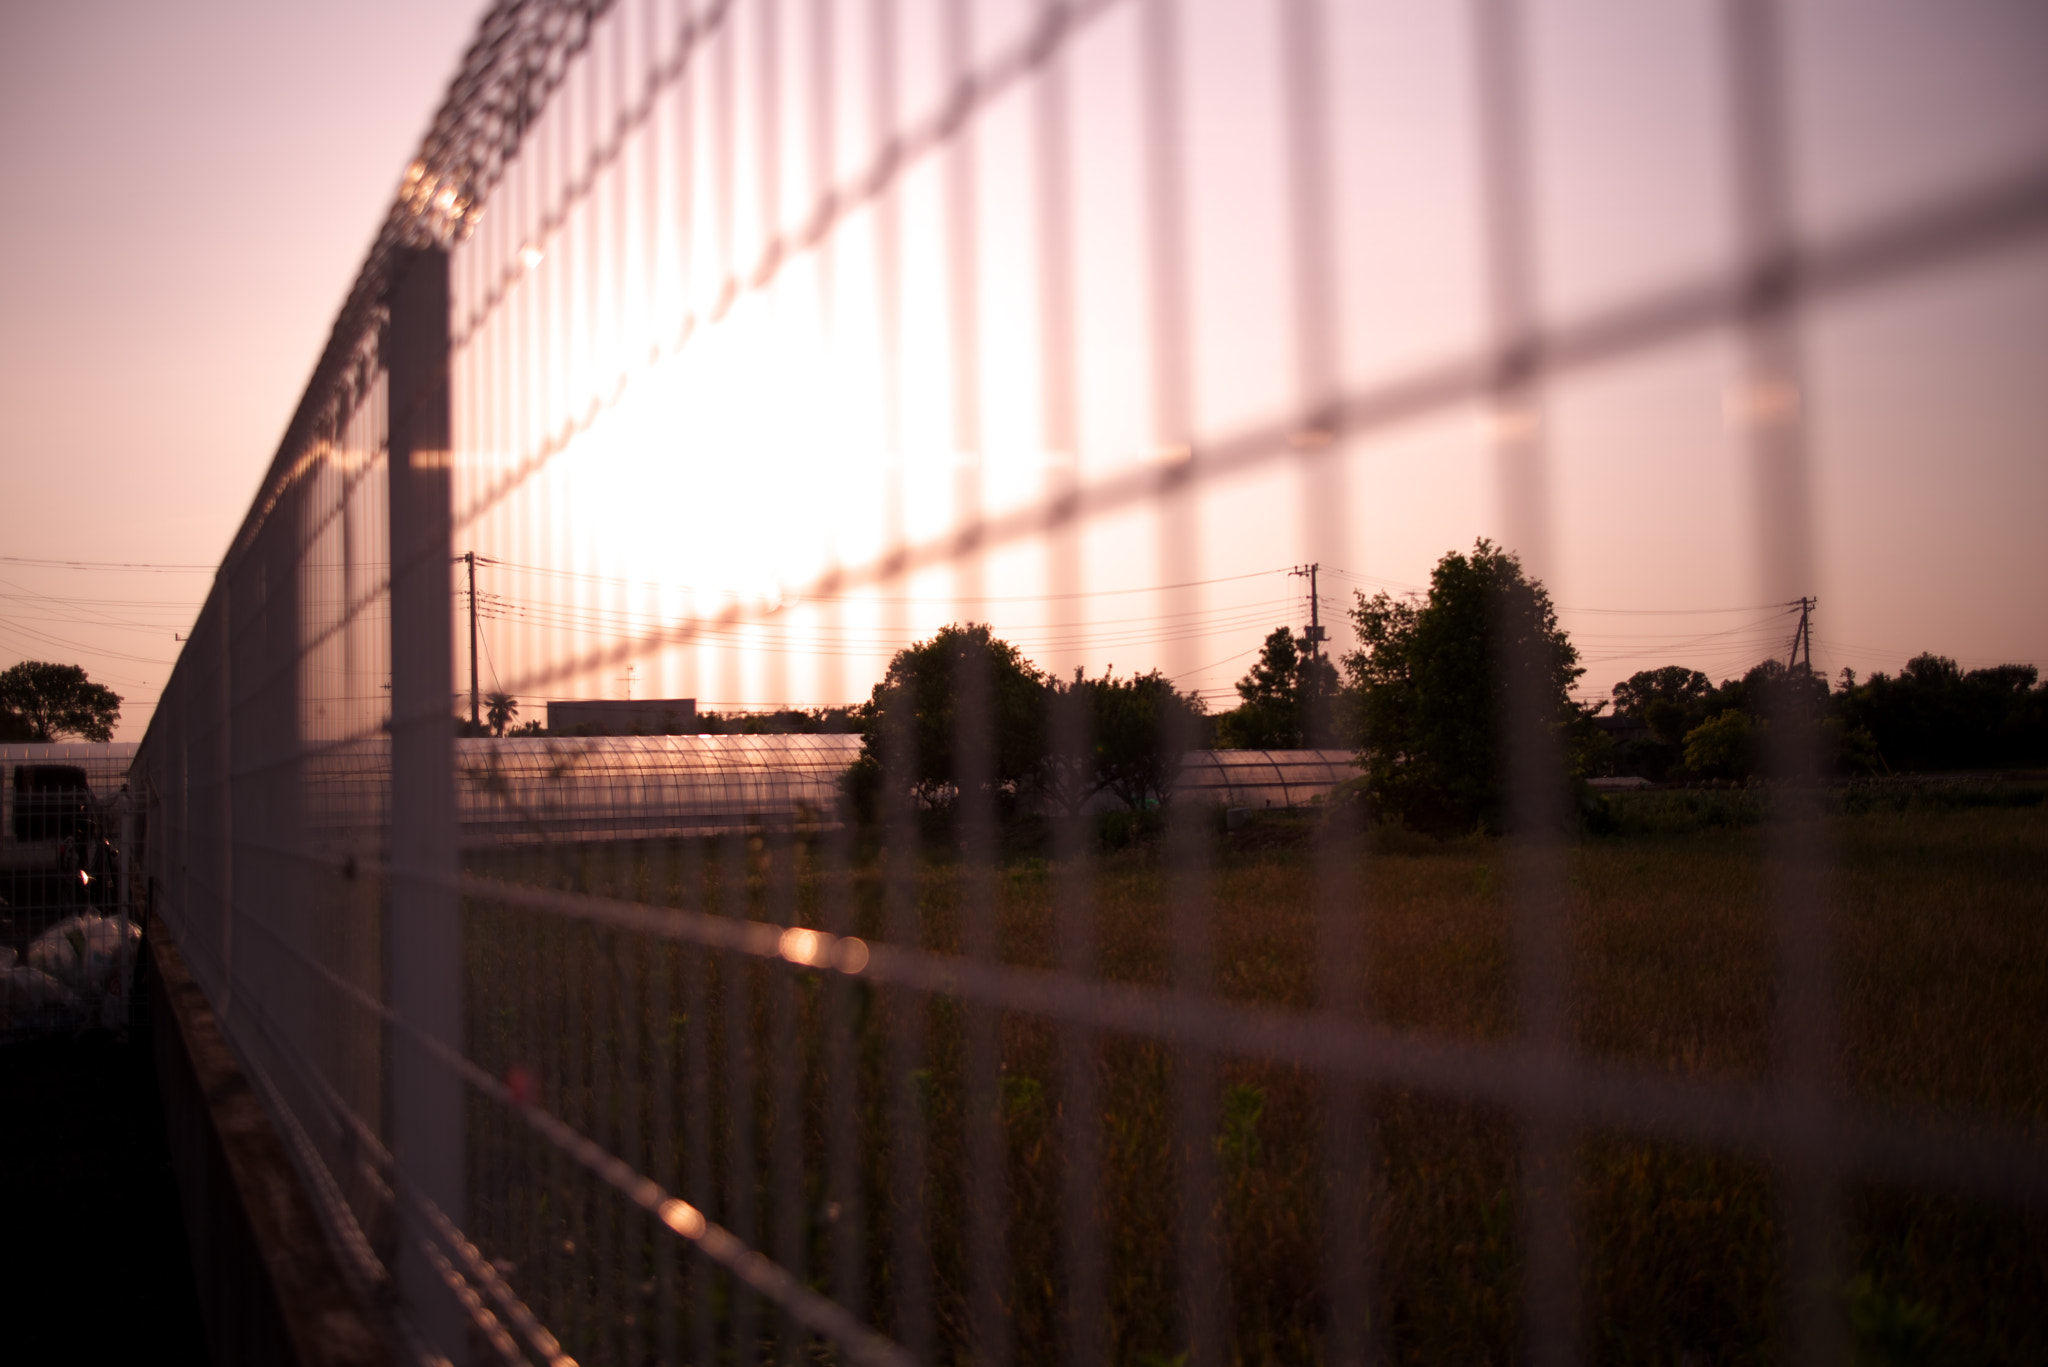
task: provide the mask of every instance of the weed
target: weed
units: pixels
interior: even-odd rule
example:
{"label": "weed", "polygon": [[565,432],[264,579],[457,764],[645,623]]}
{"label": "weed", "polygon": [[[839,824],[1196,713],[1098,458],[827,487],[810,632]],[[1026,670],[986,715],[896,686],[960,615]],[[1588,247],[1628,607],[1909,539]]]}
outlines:
{"label": "weed", "polygon": [[[855,1311],[899,1331],[907,1255],[923,1259],[940,1360],[970,1361],[964,1014],[951,999],[833,979],[834,990],[775,995],[781,963],[734,964],[692,947],[477,902],[470,906],[470,1050],[494,1074],[530,1067],[543,1104],[831,1292],[842,1207],[854,1213],[863,1261]],[[1176,1070],[1199,1065],[1215,1091],[1223,1295],[1234,1364],[1321,1361],[1329,1291],[1322,1274],[1330,1181],[1323,1145],[1332,1084],[1304,1070],[1227,1056],[1199,1063],[1142,1037],[1087,1033],[1023,1010],[999,1018],[1009,1281],[1002,1291],[1019,1365],[1061,1361],[1073,1270],[1064,1257],[1073,1126],[1088,1126],[1099,1151],[1098,1180],[1082,1201],[1104,1242],[1105,1335],[1118,1364],[1183,1361]],[[2048,1134],[2048,808],[1958,793],[1837,802],[1824,921],[1834,949],[1841,1074],[1851,1104]],[[1774,1073],[1777,955],[1761,789],[1620,795],[1622,835],[1587,838],[1569,853],[1570,1031],[1582,1055],[1675,1076],[1767,1084]],[[1704,1146],[1589,1128],[1574,1157],[1587,1349],[1596,1362],[1769,1361],[1783,1352],[1784,1193],[1767,1163]],[[1516,1118],[1458,1098],[1384,1088],[1369,1093],[1375,1331],[1393,1362],[1509,1362],[1520,1344],[1522,1128]],[[1860,1361],[2048,1362],[2048,1219],[1910,1192],[1852,1187],[1844,1193],[1848,1324]],[[1381,1025],[1443,1039],[1504,1040],[1518,1030],[1510,910],[1500,894],[1504,851],[1483,836],[1443,841],[1377,828],[1357,842],[1358,990]],[[472,1109],[471,1207],[480,1247],[521,1268],[521,1285],[579,1359],[604,1337],[608,1257],[640,1282],[662,1231],[481,1101]],[[1218,833],[1208,886],[1217,994],[1233,1000],[1312,1011],[1328,989],[1312,840]],[[697,847],[625,848],[576,869],[577,885],[730,915],[770,917],[781,895],[804,921],[882,934],[885,886],[873,856],[836,866],[821,846],[771,846],[747,861]],[[1088,864],[1095,972],[1113,983],[1172,985],[1176,925],[1164,863],[1138,834]],[[1025,850],[991,883],[1000,955],[1041,970],[1058,962],[1054,899],[1066,871]],[[962,943],[967,880],[951,854],[916,869],[918,944],[952,952]],[[729,1334],[745,1293],[699,1260],[679,1260],[675,1312]],[[781,1190],[769,1150],[783,1096],[802,1105],[798,1188]],[[852,1111],[832,1110],[827,1063],[836,1030],[856,1071]],[[925,1057],[905,1063],[888,1046],[909,1019],[924,1022]],[[853,1154],[856,1190],[827,1189],[834,1155]],[[925,1211],[923,1243],[900,1242],[903,1212]],[[793,1200],[805,1238],[789,1248],[776,1243]],[[498,877],[560,875],[537,857],[531,870],[499,864]],[[1085,1074],[1093,1110],[1077,1116],[1070,1105]],[[753,1069],[750,1093],[728,1085],[740,1060]],[[656,1053],[674,1062],[666,1081],[648,1071]]]}

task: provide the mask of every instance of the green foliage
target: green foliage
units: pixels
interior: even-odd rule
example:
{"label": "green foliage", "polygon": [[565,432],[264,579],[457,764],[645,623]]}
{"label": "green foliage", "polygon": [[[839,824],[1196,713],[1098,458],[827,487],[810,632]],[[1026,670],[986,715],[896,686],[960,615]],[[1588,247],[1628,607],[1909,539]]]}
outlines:
{"label": "green foliage", "polygon": [[1941,1337],[1940,1313],[1931,1303],[1887,1293],[1867,1271],[1854,1278],[1848,1286],[1848,1309],[1857,1363],[1877,1367],[1910,1367],[1933,1360]]}
{"label": "green foliage", "polygon": [[1704,777],[1729,779],[1749,777],[1755,770],[1767,725],[1745,711],[1732,708],[1718,713],[1685,735],[1684,764],[1690,772]]}
{"label": "green foliage", "polygon": [[1829,700],[1827,681],[1802,665],[1788,666],[1773,658],[1752,667],[1740,679],[1724,681],[1704,702],[1709,715],[1731,709],[1744,711],[1756,719],[1780,720],[1802,715],[1817,719]]}
{"label": "green foliage", "polygon": [[1609,769],[1661,780],[1682,764],[1684,737],[1712,716],[1714,688],[1707,675],[1699,671],[1676,665],[1637,672],[1612,687],[1612,713],[1616,717],[1639,723],[1648,731],[1623,741],[1608,759]]}
{"label": "green foliage", "polygon": [[1923,652],[1894,676],[1879,672],[1860,682],[1849,669],[1831,694],[1824,679],[1804,668],[1770,660],[1710,689],[1701,673],[1677,665],[1638,673],[1614,687],[1615,715],[1643,722],[1650,734],[1623,744],[1610,760],[1613,768],[1650,777],[1744,779],[1761,771],[1765,736],[1772,725],[1796,724],[1818,727],[1817,758],[1827,772],[1851,776],[1884,772],[2020,766],[2048,763],[2048,695],[2035,666],[2012,664],[1967,671],[1946,657]]}
{"label": "green foliage", "polygon": [[[882,788],[900,783],[923,808],[949,807],[968,768],[979,770],[981,785],[1006,805],[1042,785],[1049,762],[1045,676],[1013,646],[994,637],[986,624],[946,625],[930,639],[899,650],[866,706],[863,750],[846,783],[857,810],[870,816]],[[976,712],[985,724],[963,727],[963,715]]]}
{"label": "green foliage", "polygon": [[1000,1080],[1002,1108],[1006,1120],[1014,1125],[1042,1114],[1046,1108],[1047,1100],[1044,1084],[1034,1077],[1005,1073]]}
{"label": "green foliage", "polygon": [[14,715],[28,732],[26,739],[46,744],[68,734],[93,742],[110,741],[114,723],[119,720],[121,697],[104,686],[92,682],[81,667],[36,661],[23,661],[0,673],[0,711]]}
{"label": "green foliage", "polygon": [[1260,1155],[1260,1125],[1264,1115],[1266,1098],[1263,1090],[1256,1086],[1233,1083],[1227,1088],[1223,1101],[1222,1129],[1216,1141],[1218,1155],[1233,1165],[1248,1166],[1256,1163]]}
{"label": "green foliage", "polygon": [[[1181,693],[1157,670],[1141,674],[1053,681],[984,625],[947,626],[931,639],[900,651],[858,717],[864,749],[843,783],[857,817],[872,820],[890,768],[903,770],[903,786],[924,809],[947,808],[956,794],[965,761],[981,771],[986,786],[1007,809],[1027,795],[1042,795],[1070,814],[1105,790],[1136,812],[1163,804],[1177,776],[1184,751],[1198,745],[1205,713],[1199,698]],[[988,726],[963,737],[961,723],[969,681],[978,674]],[[979,757],[962,752],[962,739],[988,744]]]}
{"label": "green foliage", "polygon": [[1569,688],[1584,672],[1542,584],[1526,577],[1516,556],[1481,539],[1469,556],[1449,552],[1434,569],[1429,594],[1421,603],[1359,593],[1352,617],[1362,647],[1345,658],[1347,690],[1372,800],[1384,812],[1420,829],[1447,832],[1499,827],[1504,814],[1505,764],[1502,729],[1510,697],[1535,710],[1522,720],[1555,730],[1577,751],[1586,744],[1586,714],[1569,699]]}
{"label": "green foliage", "polygon": [[1681,742],[1686,733],[1705,720],[1713,686],[1705,673],[1680,666],[1669,666],[1635,673],[1612,688],[1614,715],[1640,719],[1657,739],[1668,743]]}
{"label": "green foliage", "polygon": [[1915,657],[1894,677],[1881,672],[1860,683],[1847,671],[1833,701],[1835,714],[1847,728],[1865,730],[1883,764],[1894,770],[1954,769],[2048,763],[2048,689],[2041,686],[2036,666],[2011,664],[1965,672],[1952,660],[1928,652]]}
{"label": "green foliage", "polygon": [[1111,673],[1091,680],[1077,670],[1073,680],[1050,683],[1046,702],[1065,723],[1063,740],[1082,748],[1076,753],[1055,753],[1047,775],[1047,792],[1062,809],[1074,813],[1094,794],[1107,790],[1134,812],[1163,804],[1179,772],[1183,753],[1197,744],[1205,709],[1198,698],[1181,693],[1158,671],[1120,678]]}
{"label": "green foliage", "polygon": [[1774,724],[1819,727],[1815,757],[1825,773],[1856,775],[1878,771],[1884,763],[1869,731],[1840,708],[1842,694],[1830,695],[1825,680],[1802,665],[1790,667],[1774,659],[1758,664],[1741,676],[1712,687],[1701,672],[1677,665],[1639,672],[1614,686],[1614,715],[1642,723],[1648,733],[1623,741],[1605,760],[1610,770],[1653,778],[1740,780],[1762,773],[1767,754],[1766,738]]}
{"label": "green foliage", "polygon": [[1241,705],[1217,718],[1216,743],[1219,748],[1268,749],[1322,748],[1336,744],[1335,705],[1338,694],[1337,669],[1324,657],[1304,651],[1284,625],[1267,635],[1259,659],[1235,686]]}

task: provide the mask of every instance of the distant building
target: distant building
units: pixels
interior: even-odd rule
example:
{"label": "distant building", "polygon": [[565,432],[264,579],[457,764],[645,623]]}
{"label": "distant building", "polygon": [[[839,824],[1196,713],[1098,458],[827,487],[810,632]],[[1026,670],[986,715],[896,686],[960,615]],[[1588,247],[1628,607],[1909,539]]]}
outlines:
{"label": "distant building", "polygon": [[696,700],[692,698],[674,699],[549,701],[547,705],[547,729],[551,734],[626,735],[656,735],[694,732],[696,721]]}

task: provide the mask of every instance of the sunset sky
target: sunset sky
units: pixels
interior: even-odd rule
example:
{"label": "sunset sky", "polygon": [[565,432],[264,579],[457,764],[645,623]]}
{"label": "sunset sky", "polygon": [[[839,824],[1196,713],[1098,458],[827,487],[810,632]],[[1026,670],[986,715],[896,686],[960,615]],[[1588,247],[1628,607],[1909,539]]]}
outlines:
{"label": "sunset sky", "polygon": [[[0,469],[10,513],[0,552],[0,663],[26,658],[78,662],[125,697],[119,738],[136,740],[229,538],[243,515],[477,17],[476,4],[370,1],[345,7],[240,3],[85,3],[0,6],[0,412]],[[59,571],[20,563],[21,559],[204,566],[202,572]]]}
{"label": "sunset sky", "polygon": [[[209,574],[239,521],[477,17],[470,5],[351,7],[85,5],[0,15],[5,270],[0,272],[0,468],[14,497],[0,565],[0,661],[76,660],[127,698],[119,739],[137,739]],[[894,517],[913,542],[946,532],[960,469],[972,466],[985,508],[1029,505],[1060,469],[1102,479],[1146,458],[1143,324],[1129,24],[1113,13],[1073,46],[1079,426],[1072,452],[1040,441],[1030,244],[1030,159],[1004,105],[989,111],[977,146],[983,442],[968,458],[946,403],[947,362],[930,167],[907,171],[902,445],[883,450],[872,358],[859,341],[874,289],[858,216],[838,235],[826,340],[814,259],[795,260],[774,287],[647,372],[467,546],[620,584],[604,601],[554,602],[580,644],[776,593],[884,553]],[[1816,666],[1892,669],[1923,648],[1976,664],[2048,661],[2042,529],[2048,493],[2048,250],[2040,233],[1964,262],[1813,310],[1804,329],[1816,507]],[[1051,598],[1062,571],[1044,545],[920,579],[838,616],[806,604],[708,656],[652,650],[635,662],[642,689],[695,693],[708,703],[841,702],[866,694],[896,632],[985,616],[1053,670],[1163,667],[1217,699],[1271,625],[1304,618],[1290,564],[1322,561],[1324,600],[1422,586],[1437,555],[1506,527],[1482,415],[1460,408],[1344,445],[1337,483],[1306,490],[1280,466],[1208,487],[1198,505],[1201,632],[1154,631],[1174,557],[1146,512],[1088,527],[1079,546],[1086,603]],[[1671,662],[1731,675],[1792,636],[1754,573],[1754,495],[1727,407],[1740,365],[1727,337],[1650,350],[1548,388],[1540,427],[1551,474],[1550,547],[1539,566],[1586,658],[1588,695],[1634,669]],[[1713,271],[1732,247],[1723,92],[1713,79],[1711,6],[1560,2],[1531,5],[1531,138],[1541,307],[1560,321]],[[2048,172],[2048,11],[2013,0],[1942,6],[1834,0],[1797,7],[1791,28],[1799,231],[1817,241],[1961,192]],[[1346,267],[1335,287],[1344,383],[1364,391],[1482,344],[1467,35],[1451,6],[1372,4],[1331,9],[1332,196]],[[1220,438],[1284,407],[1292,380],[1272,38],[1262,5],[1191,4],[1186,35],[1194,430]],[[466,277],[535,291],[576,252],[514,225],[516,169],[457,258],[458,313]],[[561,642],[505,622],[492,666],[541,695],[616,693],[618,668],[550,675]],[[476,472],[524,457],[526,439],[458,416],[458,440]],[[621,283],[650,333],[697,296],[652,265],[644,287]],[[842,178],[873,134],[844,109],[835,101]],[[492,591],[540,603],[552,590],[507,572]],[[1340,497],[1335,536],[1314,531],[1321,496]],[[980,31],[998,35],[1020,7],[990,2]],[[32,561],[119,562],[149,569],[65,569]],[[787,215],[810,202],[792,180]]]}

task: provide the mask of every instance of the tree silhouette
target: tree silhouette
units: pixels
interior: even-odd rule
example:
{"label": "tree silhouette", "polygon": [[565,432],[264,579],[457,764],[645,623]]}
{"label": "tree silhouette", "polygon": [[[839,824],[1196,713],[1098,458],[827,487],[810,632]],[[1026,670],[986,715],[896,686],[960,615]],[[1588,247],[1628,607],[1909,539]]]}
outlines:
{"label": "tree silhouette", "polygon": [[[993,636],[988,625],[946,625],[930,639],[898,651],[867,705],[863,752],[847,779],[857,806],[870,810],[887,774],[890,785],[900,783],[928,807],[948,806],[970,762],[982,769],[984,782],[1004,805],[1041,783],[1047,763],[1046,678],[1016,647]],[[970,709],[981,713],[975,735],[961,736],[961,713]],[[978,758],[962,751],[961,740],[988,747]]]}
{"label": "tree silhouette", "polygon": [[21,720],[33,742],[49,743],[68,733],[93,742],[108,742],[120,712],[121,696],[90,680],[84,670],[78,666],[26,660],[0,672],[0,708]]}
{"label": "tree silhouette", "polygon": [[1179,692],[1159,670],[1118,679],[1112,672],[1091,680],[1077,670],[1073,680],[1053,683],[1048,700],[1053,709],[1072,708],[1070,732],[1076,740],[1085,732],[1085,749],[1080,753],[1054,753],[1047,787],[1053,800],[1070,813],[1077,811],[1095,794],[1106,789],[1134,811],[1164,802],[1179,774],[1185,749],[1198,745],[1204,710],[1200,699]]}
{"label": "tree silhouette", "polygon": [[[1420,603],[1358,593],[1352,616],[1362,647],[1345,658],[1353,715],[1359,728],[1367,788],[1382,810],[1420,828],[1447,832],[1500,827],[1504,818],[1506,779],[1504,725],[1510,705],[1534,709],[1514,719],[1517,724],[1554,728],[1576,739],[1586,727],[1585,712],[1570,700],[1569,688],[1584,672],[1541,583],[1526,577],[1516,556],[1481,538],[1470,555],[1447,553],[1434,569],[1428,597]],[[1510,671],[1527,671],[1519,681]]]}
{"label": "tree silhouette", "polygon": [[1339,689],[1336,668],[1324,657],[1304,651],[1284,625],[1267,635],[1259,659],[1235,686],[1242,703],[1217,719],[1217,742],[1222,748],[1289,749],[1326,746],[1334,742],[1333,703]]}
{"label": "tree silhouette", "polygon": [[485,717],[493,735],[502,737],[517,715],[519,708],[517,700],[508,693],[500,691],[487,694]]}

